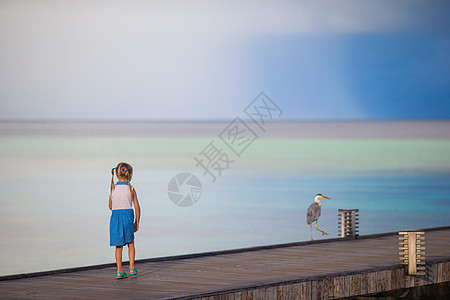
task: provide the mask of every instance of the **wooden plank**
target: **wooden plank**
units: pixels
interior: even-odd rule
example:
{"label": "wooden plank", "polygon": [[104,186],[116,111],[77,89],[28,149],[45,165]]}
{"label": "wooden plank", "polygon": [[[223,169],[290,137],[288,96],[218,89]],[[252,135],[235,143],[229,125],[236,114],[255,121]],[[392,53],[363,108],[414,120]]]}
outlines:
{"label": "wooden plank", "polygon": [[349,297],[350,295],[350,276],[344,276],[344,297]]}
{"label": "wooden plank", "polygon": [[281,286],[277,286],[277,298],[275,299],[280,300],[289,299],[289,297],[292,293],[292,288],[296,285],[279,285]]}
{"label": "wooden plank", "polygon": [[426,276],[415,276],[415,286],[421,286],[430,284],[429,282],[429,278]]}
{"label": "wooden plank", "polygon": [[311,281],[311,299],[320,299],[319,292],[320,287],[319,286],[321,285],[321,281],[320,281],[314,280],[316,281]]}
{"label": "wooden plank", "polygon": [[443,263],[443,269],[442,276],[443,282],[445,282],[450,281],[450,262],[447,262]]}
{"label": "wooden plank", "polygon": [[355,274],[357,275],[351,275],[349,279],[349,296],[353,296],[362,295],[361,288],[361,275],[359,274]]}
{"label": "wooden plank", "polygon": [[405,288],[408,288],[415,287],[415,276],[411,276],[407,275],[405,277]]}
{"label": "wooden plank", "polygon": [[284,298],[282,299],[304,299],[306,298],[302,298],[302,294],[305,289],[303,288],[306,287],[306,283],[304,282],[301,283],[298,283],[294,284],[286,285],[283,292]]}
{"label": "wooden plank", "polygon": [[403,267],[390,271],[391,277],[391,286],[392,290],[401,289],[405,288],[405,272],[404,267]]}
{"label": "wooden plank", "polygon": [[361,294],[364,295],[369,294],[368,287],[368,274],[366,272],[362,272],[364,273],[359,274],[361,281]]}
{"label": "wooden plank", "polygon": [[317,299],[325,299],[329,298],[327,296],[326,283],[325,279],[320,279],[322,280],[318,280],[317,287]]}
{"label": "wooden plank", "polygon": [[322,280],[322,299],[332,299],[334,294],[334,280],[331,278],[326,278]]}
{"label": "wooden plank", "polygon": [[284,285],[280,285],[276,287],[277,291],[276,289],[276,299],[279,300],[286,299],[282,297],[285,295],[284,294],[284,290],[286,286]]}
{"label": "wooden plank", "polygon": [[427,265],[426,270],[426,277],[428,284],[435,284],[437,283],[437,279],[438,271],[437,264],[430,264],[432,265]]}
{"label": "wooden plank", "polygon": [[345,288],[344,283],[344,277],[340,276],[339,277],[335,277],[333,281],[334,281],[334,289],[333,294],[335,298],[340,298],[344,297],[345,294],[344,289]]}
{"label": "wooden plank", "polygon": [[391,290],[391,280],[390,271],[378,271],[380,272],[376,272],[376,287],[377,285],[376,291],[378,292],[387,291]]}
{"label": "wooden plank", "polygon": [[367,288],[367,292],[368,294],[375,293],[377,292],[377,288],[376,273],[378,272],[370,272],[366,274],[367,282],[366,280]]}
{"label": "wooden plank", "polygon": [[241,294],[241,300],[253,300],[253,291],[251,290],[245,290],[247,291],[243,291],[239,294]]}
{"label": "wooden plank", "polygon": [[298,299],[304,299],[308,300],[311,299],[311,282],[309,281],[305,281],[307,282],[302,282],[300,285],[300,298]]}
{"label": "wooden plank", "polygon": [[277,299],[277,288],[275,287],[268,287],[266,288],[265,289],[265,300],[272,300]]}
{"label": "wooden plank", "polygon": [[444,263],[438,263],[437,266],[437,283],[441,283],[445,282],[444,277],[444,273],[443,275],[444,269],[443,271],[444,265]]}
{"label": "wooden plank", "polygon": [[414,232],[409,232],[408,235],[408,274],[411,275],[416,275],[417,273],[416,251],[416,233]]}

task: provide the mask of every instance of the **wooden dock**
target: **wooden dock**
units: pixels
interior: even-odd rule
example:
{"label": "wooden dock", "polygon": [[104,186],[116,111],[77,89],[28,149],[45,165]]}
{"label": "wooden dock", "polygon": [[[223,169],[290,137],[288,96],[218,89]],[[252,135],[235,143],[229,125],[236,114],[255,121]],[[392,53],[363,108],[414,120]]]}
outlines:
{"label": "wooden dock", "polygon": [[450,281],[450,227],[425,229],[426,235],[426,276],[405,276],[405,267],[399,264],[398,233],[362,236],[355,240],[345,239],[332,239],[218,252],[170,258],[160,258],[144,260],[135,265],[140,275],[122,280],[115,280],[115,266],[94,266],[81,269],[73,269],[42,273],[0,277],[0,298],[13,299],[195,299],[330,299],[374,293],[410,287]]}

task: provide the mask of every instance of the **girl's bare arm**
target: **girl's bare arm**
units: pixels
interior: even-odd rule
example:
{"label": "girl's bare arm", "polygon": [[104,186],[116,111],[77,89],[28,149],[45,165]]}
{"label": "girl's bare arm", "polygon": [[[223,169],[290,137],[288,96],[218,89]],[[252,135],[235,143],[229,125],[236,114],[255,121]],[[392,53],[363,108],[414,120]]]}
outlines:
{"label": "girl's bare arm", "polygon": [[137,197],[136,191],[134,189],[133,206],[134,204],[135,214],[135,231],[138,231],[139,227],[140,217],[141,214],[140,207]]}

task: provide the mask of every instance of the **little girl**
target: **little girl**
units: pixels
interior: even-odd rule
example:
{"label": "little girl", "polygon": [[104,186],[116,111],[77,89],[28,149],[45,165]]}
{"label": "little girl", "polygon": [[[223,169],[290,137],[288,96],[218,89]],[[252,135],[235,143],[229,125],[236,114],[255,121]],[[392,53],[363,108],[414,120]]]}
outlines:
{"label": "little girl", "polygon": [[[112,212],[110,220],[110,246],[115,246],[115,256],[117,267],[117,273],[116,278],[119,279],[127,278],[127,274],[122,269],[122,250],[124,245],[128,244],[128,253],[130,265],[129,275],[137,275],[138,273],[134,267],[135,257],[134,234],[139,229],[140,213],[140,208],[135,189],[131,186],[130,182],[133,172],[132,166],[126,163],[122,162],[111,170],[112,178],[109,199],[109,207]],[[114,186],[114,172],[119,180]],[[136,217],[134,221],[134,215],[132,205],[134,205]]]}

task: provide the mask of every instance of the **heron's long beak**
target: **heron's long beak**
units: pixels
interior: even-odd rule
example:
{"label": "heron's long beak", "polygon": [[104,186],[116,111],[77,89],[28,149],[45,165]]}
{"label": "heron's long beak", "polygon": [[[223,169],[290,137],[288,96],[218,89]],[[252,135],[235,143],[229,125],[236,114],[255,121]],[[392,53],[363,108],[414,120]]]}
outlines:
{"label": "heron's long beak", "polygon": [[324,196],[321,197],[324,199],[331,200],[331,198]]}

